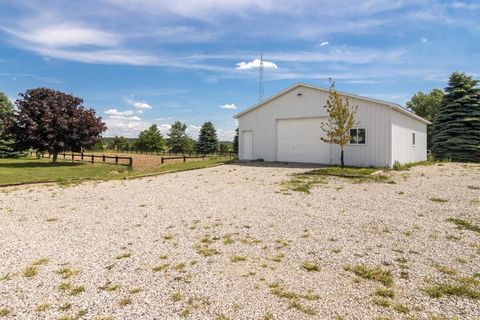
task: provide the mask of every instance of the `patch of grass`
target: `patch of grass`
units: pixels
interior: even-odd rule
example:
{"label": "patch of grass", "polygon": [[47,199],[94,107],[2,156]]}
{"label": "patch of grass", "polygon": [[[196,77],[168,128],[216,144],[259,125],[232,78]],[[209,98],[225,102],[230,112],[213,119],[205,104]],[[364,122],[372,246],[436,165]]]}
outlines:
{"label": "patch of grass", "polygon": [[231,237],[230,235],[227,235],[223,237],[223,244],[225,245],[229,245],[234,243],[234,241]]}
{"label": "patch of grass", "polygon": [[313,308],[305,306],[302,304],[297,300],[291,300],[289,304],[288,309],[295,309],[307,315],[316,315],[317,313]]}
{"label": "patch of grass", "polygon": [[273,315],[269,312],[266,312],[263,317],[262,320],[274,320],[274,319]]}
{"label": "patch of grass", "polygon": [[454,269],[450,267],[438,264],[438,263],[433,264],[433,266],[440,272],[449,275],[456,275],[458,272]]}
{"label": "patch of grass", "polygon": [[123,298],[122,298],[117,301],[117,303],[119,306],[124,307],[131,304],[133,302],[131,298],[127,297]]}
{"label": "patch of grass", "polygon": [[107,280],[105,284],[99,287],[100,290],[103,290],[108,292],[112,292],[117,291],[120,287],[119,285],[115,284],[114,284],[109,280]]}
{"label": "patch of grass", "polygon": [[445,221],[455,224],[459,229],[471,231],[478,233],[480,233],[480,226],[476,225],[473,224],[465,220],[454,218],[449,218]]}
{"label": "patch of grass", "polygon": [[10,315],[11,314],[11,310],[7,308],[0,308],[0,317],[6,317]]}
{"label": "patch of grass", "polygon": [[153,271],[156,272],[162,271],[168,268],[169,266],[169,264],[161,264],[159,265],[158,265],[152,268]]}
{"label": "patch of grass", "polygon": [[172,240],[174,238],[173,235],[169,234],[166,235],[165,236],[164,234],[163,239],[169,241],[167,240]]}
{"label": "patch of grass", "polygon": [[445,203],[449,201],[449,200],[441,198],[433,197],[429,199],[430,201],[440,203]]}
{"label": "patch of grass", "polygon": [[398,303],[396,304],[394,304],[393,307],[394,310],[400,313],[409,313],[409,308],[402,304]]}
{"label": "patch of grass", "polygon": [[480,298],[480,292],[476,290],[470,286],[465,284],[444,283],[440,283],[424,288],[424,290],[430,297],[435,298],[440,298],[444,296],[453,296],[464,297],[472,299],[479,300]]}
{"label": "patch of grass", "polygon": [[195,245],[196,252],[200,255],[204,256],[205,257],[209,257],[220,253],[217,250],[213,249],[208,246],[202,245],[197,245],[196,247]]}
{"label": "patch of grass", "polygon": [[183,271],[185,268],[186,264],[184,263],[179,263],[175,265],[174,264],[173,269],[179,271]]}
{"label": "patch of grass", "polygon": [[235,256],[230,257],[230,261],[234,263],[244,261],[246,260],[246,257],[242,256],[235,255]]}
{"label": "patch of grass", "polygon": [[79,274],[80,272],[80,270],[72,269],[68,267],[63,267],[59,269],[55,272],[58,274],[63,278],[61,279],[68,279]]}
{"label": "patch of grass", "polygon": [[85,287],[80,285],[81,286],[78,286],[70,282],[62,282],[58,287],[59,289],[68,293],[69,295],[74,296],[78,295],[84,292],[85,291]]}
{"label": "patch of grass", "polygon": [[276,262],[281,262],[285,256],[283,253],[279,253],[274,256],[270,257],[269,260]]}
{"label": "patch of grass", "polygon": [[475,190],[480,190],[480,186],[476,186],[470,185],[469,184],[468,189]]}
{"label": "patch of grass", "polygon": [[344,267],[344,270],[352,272],[356,275],[360,277],[365,279],[377,281],[388,287],[393,285],[394,281],[393,277],[390,271],[383,268],[379,266],[375,266],[371,267],[364,265],[356,265],[352,266],[348,265]]}
{"label": "patch of grass", "polygon": [[22,273],[23,277],[30,278],[35,277],[38,273],[38,267],[34,265],[33,265],[25,268]]}
{"label": "patch of grass", "polygon": [[303,299],[311,301],[320,299],[320,295],[315,295],[308,293],[304,294],[298,293],[292,291],[288,291],[278,284],[271,284],[270,287],[272,288],[271,291],[272,294],[278,297],[288,299]]}
{"label": "patch of grass", "polygon": [[378,296],[386,298],[392,298],[392,300],[395,296],[395,294],[393,290],[385,288],[377,288],[376,292],[374,293]]}
{"label": "patch of grass", "polygon": [[392,169],[396,171],[403,171],[408,170],[413,167],[418,166],[426,166],[435,164],[437,162],[430,160],[427,160],[423,161],[415,162],[411,163],[401,164],[397,161],[393,164]]}
{"label": "patch of grass", "polygon": [[42,303],[44,304],[40,304],[36,306],[35,311],[38,312],[44,312],[48,310],[52,307],[52,303]]}
{"label": "patch of grass", "polygon": [[390,305],[390,301],[382,298],[375,298],[373,301],[374,304],[382,307],[389,307]]}
{"label": "patch of grass", "polygon": [[171,300],[175,302],[181,301],[183,297],[180,291],[178,291],[174,292],[171,296]]}
{"label": "patch of grass", "polygon": [[50,217],[46,219],[46,222],[55,222],[60,220],[56,217]]}
{"label": "patch of grass", "polygon": [[132,253],[130,252],[124,252],[122,253],[121,253],[115,257],[115,259],[120,260],[120,259],[124,259],[128,258],[132,256]]}
{"label": "patch of grass", "polygon": [[143,289],[139,287],[133,287],[135,288],[131,288],[127,291],[131,294],[135,294],[139,293],[143,291]]}
{"label": "patch of grass", "polygon": [[301,267],[307,271],[320,271],[320,267],[317,263],[309,261],[304,261]]}

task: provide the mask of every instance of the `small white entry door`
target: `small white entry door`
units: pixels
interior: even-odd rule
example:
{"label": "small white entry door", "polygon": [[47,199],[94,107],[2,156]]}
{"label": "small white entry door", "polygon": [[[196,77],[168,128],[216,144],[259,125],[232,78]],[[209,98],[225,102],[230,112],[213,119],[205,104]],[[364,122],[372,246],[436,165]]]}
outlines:
{"label": "small white entry door", "polygon": [[253,158],[253,132],[251,131],[243,131],[243,159],[246,160],[252,160]]}

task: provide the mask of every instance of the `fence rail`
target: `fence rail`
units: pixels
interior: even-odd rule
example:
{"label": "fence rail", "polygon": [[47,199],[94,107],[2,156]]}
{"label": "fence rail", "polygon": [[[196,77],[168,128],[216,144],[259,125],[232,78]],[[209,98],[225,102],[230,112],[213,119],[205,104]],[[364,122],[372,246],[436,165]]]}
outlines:
{"label": "fence rail", "polygon": [[[126,165],[130,168],[133,168],[133,158],[131,157],[116,156],[98,155],[93,154],[75,153],[71,152],[67,153],[65,152],[63,153],[59,153],[58,156],[62,156],[63,154],[63,159],[67,159],[67,157],[71,158],[72,162],[78,161],[91,162],[91,163],[100,162],[108,164],[122,165]],[[38,158],[43,158],[48,157],[49,159],[52,155],[49,153],[46,154],[42,152],[38,152],[32,151],[34,152],[30,152],[30,156],[35,156]],[[118,160],[128,160],[128,163],[122,163]],[[106,159],[114,159],[114,162],[107,162]],[[95,161],[95,159],[102,159],[102,161]]]}
{"label": "fence rail", "polygon": [[[104,150],[104,152],[113,152],[131,154],[138,154],[153,155],[164,156],[168,155],[179,156],[198,157],[202,156],[202,153],[198,153],[197,151],[179,152],[165,151],[166,150],[160,151],[150,151],[128,150],[117,150],[111,149],[113,150]],[[230,156],[235,156],[236,154],[235,152],[231,151],[221,152],[219,151],[214,153],[211,155]]]}
{"label": "fence rail", "polygon": [[161,157],[161,162],[162,166],[165,162],[165,161],[172,160],[183,160],[183,162],[186,162],[187,159],[200,159],[205,160],[203,159],[207,156],[204,155],[200,155],[202,156],[190,156],[172,157]]}

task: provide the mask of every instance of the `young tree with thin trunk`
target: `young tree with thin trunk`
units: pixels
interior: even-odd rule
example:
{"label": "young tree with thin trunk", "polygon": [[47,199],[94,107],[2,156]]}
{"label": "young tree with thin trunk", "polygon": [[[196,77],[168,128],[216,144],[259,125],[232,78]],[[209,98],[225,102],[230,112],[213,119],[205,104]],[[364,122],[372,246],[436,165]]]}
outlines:
{"label": "young tree with thin trunk", "polygon": [[25,93],[20,94],[21,98],[16,101],[18,108],[14,129],[15,135],[22,147],[29,148],[33,148],[41,152],[45,151],[51,153],[53,162],[57,161],[58,153],[68,151],[78,152],[85,148],[91,147],[96,143],[101,140],[101,133],[106,130],[105,123],[101,122],[101,117],[97,117],[94,109],[87,109],[83,104],[83,100],[75,96],[51,89],[47,88],[28,89]]}
{"label": "young tree with thin trunk", "polygon": [[355,114],[357,110],[357,106],[351,108],[349,104],[349,99],[345,97],[345,101],[335,89],[335,81],[330,80],[331,84],[329,90],[329,97],[327,103],[324,107],[327,111],[329,117],[327,121],[321,123],[321,129],[326,133],[326,137],[321,138],[322,141],[332,144],[338,144],[341,149],[341,168],[344,169],[344,146],[351,140],[350,131],[355,123]]}

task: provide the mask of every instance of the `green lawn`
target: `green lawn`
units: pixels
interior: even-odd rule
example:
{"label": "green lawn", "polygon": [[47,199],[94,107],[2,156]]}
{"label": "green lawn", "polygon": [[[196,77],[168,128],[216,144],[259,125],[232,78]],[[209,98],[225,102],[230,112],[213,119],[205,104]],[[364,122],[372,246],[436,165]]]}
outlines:
{"label": "green lawn", "polygon": [[145,171],[128,171],[127,166],[119,166],[107,164],[73,163],[65,161],[59,161],[56,165],[47,159],[34,159],[30,158],[14,159],[0,159],[0,186],[4,185],[28,183],[41,182],[56,182],[65,184],[87,180],[102,180],[119,179],[140,177],[144,175],[165,173],[166,172],[198,169],[228,162],[231,158],[218,157],[202,161],[182,162],[166,164],[151,170]]}

